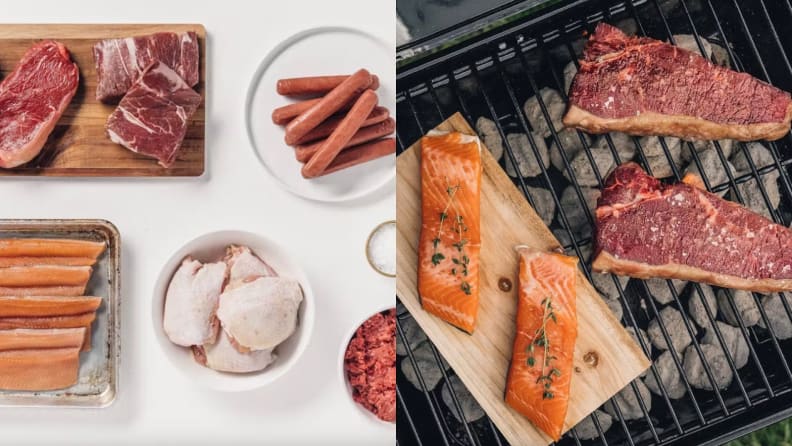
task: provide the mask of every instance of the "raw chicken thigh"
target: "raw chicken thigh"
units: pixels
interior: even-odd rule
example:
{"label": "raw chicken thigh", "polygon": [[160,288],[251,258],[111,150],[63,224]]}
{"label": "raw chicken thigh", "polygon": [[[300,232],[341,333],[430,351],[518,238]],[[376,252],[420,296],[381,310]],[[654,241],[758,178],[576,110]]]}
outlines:
{"label": "raw chicken thigh", "polygon": [[260,258],[253,254],[249,248],[245,246],[232,245],[227,250],[225,261],[229,268],[229,282],[225,290],[232,289],[246,282],[262,276],[276,276],[275,272],[264,262]]}
{"label": "raw chicken thigh", "polygon": [[226,264],[222,262],[204,264],[187,256],[173,277],[168,288],[166,296],[163,327],[166,334],[173,343],[186,347],[214,343],[218,328],[215,313],[226,277]]}
{"label": "raw chicken thigh", "polygon": [[217,315],[225,331],[232,337],[234,341],[245,349],[256,350],[272,349],[285,340],[295,331],[297,324],[297,313],[303,298],[302,291],[298,282],[292,279],[277,277],[261,277],[250,282],[244,283],[233,289],[224,291],[221,295]]}
{"label": "raw chicken thigh", "polygon": [[225,372],[244,373],[252,372],[261,370],[265,368],[274,361],[277,357],[271,349],[266,350],[252,351],[248,353],[241,353],[234,347],[225,331],[221,330],[216,343],[199,347],[193,347],[194,356],[198,362],[212,369]]}

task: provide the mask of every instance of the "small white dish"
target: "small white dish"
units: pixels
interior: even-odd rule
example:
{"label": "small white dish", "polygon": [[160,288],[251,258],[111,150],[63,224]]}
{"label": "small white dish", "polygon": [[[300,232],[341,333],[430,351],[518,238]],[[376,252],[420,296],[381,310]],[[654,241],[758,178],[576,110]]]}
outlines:
{"label": "small white dish", "polygon": [[393,429],[397,423],[382,420],[364,407],[353,400],[353,390],[349,382],[345,369],[345,354],[349,344],[358,329],[364,323],[370,318],[376,314],[385,312],[389,310],[395,309],[395,305],[389,304],[368,315],[356,323],[343,339],[341,344],[339,358],[339,375],[342,387],[346,393],[348,403],[354,406],[359,414],[361,419],[370,424],[380,428]]}
{"label": "small white dish", "polygon": [[323,202],[340,202],[356,199],[374,192],[393,181],[395,174],[395,156],[388,156],[322,177],[308,180],[301,176],[302,164],[295,159],[294,150],[284,143],[284,129],[272,122],[271,113],[276,108],[295,101],[279,95],[276,91],[277,80],[283,78],[343,74],[350,74],[361,68],[365,68],[380,78],[380,86],[377,92],[379,104],[389,109],[391,114],[395,118],[395,72],[393,47],[371,35],[351,28],[337,27],[320,27],[299,32],[276,46],[262,61],[254,75],[246,98],[246,125],[249,138],[257,157],[268,172],[283,188],[299,196]]}
{"label": "small white dish", "polygon": [[[253,233],[241,231],[220,231],[206,234],[191,241],[175,252],[162,268],[154,289],[152,312],[152,320],[156,337],[165,354],[174,366],[190,378],[212,389],[231,392],[250,390],[270,384],[288,372],[300,358],[310,341],[314,323],[314,297],[306,275],[298,265],[292,260],[284,249],[267,238]],[[219,372],[200,365],[194,359],[191,349],[172,344],[163,330],[163,317],[166,292],[171,279],[184,258],[189,255],[202,262],[216,262],[224,256],[226,247],[232,244],[247,246],[257,255],[274,269],[279,276],[289,277],[298,281],[302,288],[304,299],[298,311],[298,326],[295,332],[285,341],[276,347],[277,360],[262,371],[243,374]]]}

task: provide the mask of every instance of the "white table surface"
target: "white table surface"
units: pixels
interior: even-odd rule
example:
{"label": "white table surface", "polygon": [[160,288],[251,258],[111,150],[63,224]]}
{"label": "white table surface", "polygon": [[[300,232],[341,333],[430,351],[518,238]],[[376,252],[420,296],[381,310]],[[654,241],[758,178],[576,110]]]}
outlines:
{"label": "white table surface", "polygon": [[[122,236],[122,358],[119,394],[114,404],[106,409],[0,408],[0,444],[176,444],[371,445],[396,443],[394,429],[373,429],[349,402],[338,376],[339,351],[342,339],[357,321],[395,300],[395,282],[370,270],[363,251],[368,232],[378,223],[395,217],[394,184],[370,197],[346,204],[325,204],[304,200],[280,189],[259,164],[247,139],[244,122],[245,93],[258,63],[274,45],[297,31],[318,26],[339,25],[359,28],[394,43],[395,0],[358,1],[290,0],[279,2],[229,0],[219,1],[140,0],[121,2],[98,1],[29,0],[2,3],[2,23],[203,23],[207,31],[207,175],[199,179],[1,179],[4,205],[0,206],[0,218],[104,218],[116,224]],[[174,369],[155,340],[152,323],[152,290],[161,266],[182,244],[204,233],[227,228],[259,232],[287,246],[309,275],[316,298],[316,321],[312,342],[294,369],[270,387],[243,393],[223,393],[205,389]]]}

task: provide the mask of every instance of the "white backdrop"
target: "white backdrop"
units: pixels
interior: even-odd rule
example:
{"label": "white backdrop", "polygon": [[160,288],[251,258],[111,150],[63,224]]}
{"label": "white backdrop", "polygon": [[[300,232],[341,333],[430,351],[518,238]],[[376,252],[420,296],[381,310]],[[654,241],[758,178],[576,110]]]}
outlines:
{"label": "white backdrop", "polygon": [[[2,3],[2,22],[27,23],[203,23],[207,31],[207,173],[203,179],[0,179],[2,198],[0,218],[105,218],[119,227],[122,239],[122,357],[120,390],[116,402],[106,409],[0,408],[0,444],[177,444],[370,445],[395,443],[394,430],[371,428],[348,401],[338,377],[338,355],[342,339],[354,323],[395,300],[394,281],[374,273],[364,257],[364,241],[375,224],[395,217],[394,186],[358,202],[330,205],[307,201],[281,190],[258,163],[245,132],[244,111],[246,89],[259,62],[275,44],[300,30],[325,25],[352,26],[394,43],[395,1],[360,1],[288,0],[282,2],[141,0],[121,2],[97,1],[29,0]],[[317,302],[313,340],[294,369],[270,387],[243,393],[224,393],[208,390],[185,378],[164,355],[154,337],[151,313],[152,291],[161,266],[184,243],[204,233],[227,228],[258,232],[287,246],[309,275]]]}

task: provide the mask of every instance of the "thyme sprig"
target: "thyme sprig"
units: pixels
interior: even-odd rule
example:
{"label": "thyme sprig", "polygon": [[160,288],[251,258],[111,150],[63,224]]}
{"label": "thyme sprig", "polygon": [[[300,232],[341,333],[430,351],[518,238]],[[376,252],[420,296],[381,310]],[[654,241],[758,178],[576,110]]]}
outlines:
{"label": "thyme sprig", "polygon": [[536,384],[543,383],[543,399],[552,399],[554,396],[551,386],[555,377],[561,377],[561,371],[557,368],[551,366],[551,362],[558,358],[549,354],[550,341],[546,334],[547,323],[550,321],[557,324],[557,320],[550,296],[544,298],[541,302],[543,313],[541,324],[536,330],[532,339],[527,348],[528,352],[527,364],[531,367],[536,366],[535,349],[539,348],[543,349],[543,359],[541,367],[540,376],[536,379]]}
{"label": "thyme sprig", "polygon": [[[439,215],[440,222],[437,233],[432,240],[433,250],[431,261],[434,267],[439,265],[447,258],[438,249],[440,245],[444,224],[449,218],[451,210],[455,211],[456,215],[453,219],[453,224],[452,231],[458,236],[458,240],[450,245],[457,250],[458,255],[451,258],[452,266],[450,270],[452,275],[466,277],[469,272],[470,257],[465,253],[465,246],[470,242],[463,236],[468,230],[463,217],[457,208],[454,200],[457,193],[461,188],[460,184],[454,185],[450,185],[446,177],[446,192],[448,196],[447,202]],[[472,286],[463,278],[460,284],[460,289],[467,295],[472,294]]]}

